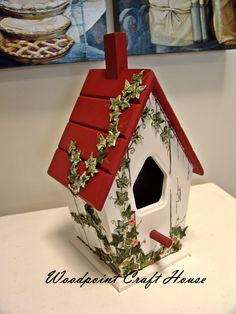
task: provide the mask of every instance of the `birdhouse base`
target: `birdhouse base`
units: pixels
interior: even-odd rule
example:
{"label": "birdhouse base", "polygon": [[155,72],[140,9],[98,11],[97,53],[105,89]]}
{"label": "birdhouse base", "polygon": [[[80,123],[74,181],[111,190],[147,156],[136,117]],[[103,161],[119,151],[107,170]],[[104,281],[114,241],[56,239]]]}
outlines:
{"label": "birdhouse base", "polygon": [[[146,267],[138,272],[137,277],[142,278],[147,278],[156,272],[161,273],[165,269],[171,266],[177,262],[190,255],[188,251],[181,249],[181,250],[173,254],[167,256],[156,263]],[[88,248],[78,237],[71,236],[70,241],[74,247],[80,251],[88,260],[102,275],[106,274],[106,277],[113,278],[117,275],[101,260],[100,260],[98,256],[90,250]],[[110,284],[119,292],[121,292],[135,285],[136,285],[131,275],[130,275],[126,282],[122,277],[116,279],[114,283]]]}

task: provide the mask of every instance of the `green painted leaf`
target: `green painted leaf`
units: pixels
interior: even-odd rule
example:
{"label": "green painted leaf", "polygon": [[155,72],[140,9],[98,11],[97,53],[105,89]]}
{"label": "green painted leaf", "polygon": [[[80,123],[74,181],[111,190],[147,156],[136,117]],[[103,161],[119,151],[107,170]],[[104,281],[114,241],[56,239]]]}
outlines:
{"label": "green painted leaf", "polygon": [[86,171],[85,170],[79,178],[79,183],[80,187],[85,188],[87,182],[90,178],[90,176],[88,176]]}
{"label": "green painted leaf", "polygon": [[80,190],[80,186],[76,180],[75,182],[71,183],[68,184],[68,187],[73,194],[76,195],[78,194]]}
{"label": "green painted leaf", "polygon": [[111,122],[118,121],[121,114],[121,111],[112,111],[111,113],[110,111],[109,118],[110,116],[109,121]]}
{"label": "green painted leaf", "polygon": [[124,170],[129,168],[130,162],[131,161],[130,158],[126,157],[124,158],[123,159],[121,163],[121,170]]}
{"label": "green painted leaf", "polygon": [[98,135],[98,142],[96,146],[98,151],[100,151],[106,148],[106,139],[100,132]]}
{"label": "green painted leaf", "polygon": [[97,158],[95,158],[94,159],[93,154],[92,152],[88,160],[87,158],[87,161],[85,161],[86,168],[91,177],[93,177],[97,172],[98,174],[98,170],[96,169],[97,163]]}
{"label": "green painted leaf", "polygon": [[118,246],[119,243],[123,241],[123,235],[119,235],[114,233],[112,235],[112,240],[111,245],[114,245],[115,247]]}
{"label": "green painted leaf", "polygon": [[121,95],[119,95],[115,98],[110,98],[110,110],[114,111],[118,111],[119,109],[119,105],[121,102]]}
{"label": "green painted leaf", "polygon": [[125,110],[130,107],[130,104],[128,100],[129,99],[123,98],[120,103],[119,106],[122,111]]}
{"label": "green painted leaf", "polygon": [[105,151],[99,151],[98,154],[97,159],[97,163],[101,165],[105,158],[106,158],[107,154],[107,152]]}
{"label": "green painted leaf", "polygon": [[[135,218],[131,216],[134,216],[135,213],[136,212],[131,209],[131,205],[129,203],[128,206],[124,209],[126,210],[122,210],[121,213],[123,218],[131,219],[129,218],[132,218],[130,217]],[[131,225],[131,222],[130,223]]]}
{"label": "green painted leaf", "polygon": [[162,140],[166,145],[170,139],[174,137],[173,136],[171,128],[167,126],[166,125],[160,135]]}
{"label": "green painted leaf", "polygon": [[127,188],[129,186],[130,182],[130,181],[125,172],[124,173],[123,171],[121,175],[118,174],[118,178],[116,179],[116,183],[118,188]]}
{"label": "green painted leaf", "polygon": [[185,226],[183,229],[181,226],[175,226],[177,227],[172,227],[170,231],[170,236],[173,237],[179,237],[181,240],[185,235],[186,237],[186,231],[188,227],[189,226]]}
{"label": "green painted leaf", "polygon": [[136,226],[135,226],[130,230],[132,231],[127,232],[127,237],[130,239],[136,238],[138,235],[139,234],[136,228]]}
{"label": "green painted leaf", "polygon": [[72,212],[71,215],[75,221],[75,222],[79,224],[83,227],[86,226],[84,225],[90,226],[90,224],[86,216],[87,215],[81,214],[77,214]]}
{"label": "green painted leaf", "polygon": [[144,70],[141,71],[137,74],[133,74],[133,76],[131,82],[134,83],[142,84],[142,81]]}
{"label": "green painted leaf", "polygon": [[68,154],[71,155],[71,153],[77,149],[76,146],[76,142],[74,141],[70,141],[70,144],[68,150]]}
{"label": "green painted leaf", "polygon": [[157,133],[159,133],[162,127],[162,125],[164,122],[164,121],[161,115],[161,112],[157,112],[153,114],[151,118],[152,119],[152,123],[151,124],[153,128],[154,128]]}
{"label": "green painted leaf", "polygon": [[127,191],[123,192],[116,191],[117,198],[115,202],[117,205],[123,206],[126,201],[128,201],[128,193]]}
{"label": "green painted leaf", "polygon": [[108,135],[106,138],[106,142],[108,145],[108,147],[114,147],[116,143],[116,141],[119,136],[120,132],[114,132],[114,134],[111,130],[110,132],[109,130]]}
{"label": "green painted leaf", "polygon": [[142,142],[143,137],[140,132],[140,126],[138,126],[133,134],[132,138],[132,142],[135,144],[137,144],[141,142]]}

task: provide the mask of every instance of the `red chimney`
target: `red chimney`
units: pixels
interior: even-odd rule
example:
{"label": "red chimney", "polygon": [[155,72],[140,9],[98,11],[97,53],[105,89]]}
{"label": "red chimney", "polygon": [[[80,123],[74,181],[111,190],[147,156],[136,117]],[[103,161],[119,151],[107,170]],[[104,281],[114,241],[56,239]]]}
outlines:
{"label": "red chimney", "polygon": [[118,77],[122,71],[128,68],[127,55],[126,38],[126,34],[122,32],[114,32],[116,33],[106,34],[104,37],[105,59],[106,68],[105,72],[106,74],[106,78],[111,79],[118,79]]}

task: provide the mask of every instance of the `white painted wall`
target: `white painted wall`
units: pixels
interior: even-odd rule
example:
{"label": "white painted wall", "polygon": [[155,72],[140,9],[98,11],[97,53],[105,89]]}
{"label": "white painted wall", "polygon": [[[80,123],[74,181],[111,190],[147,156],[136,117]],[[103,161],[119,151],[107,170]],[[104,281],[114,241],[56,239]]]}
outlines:
{"label": "white painted wall", "polygon": [[[75,102],[87,73],[90,68],[101,68],[105,65],[102,61],[70,64],[0,69],[0,141],[1,145],[0,164],[0,215],[30,211],[66,205],[66,199],[59,184],[47,175],[47,169]],[[130,67],[146,67],[154,70],[182,124],[205,169],[204,177],[194,176],[194,183],[213,181],[230,193],[236,196],[236,89],[235,85],[236,73],[236,50],[228,51],[137,56],[129,58]]]}

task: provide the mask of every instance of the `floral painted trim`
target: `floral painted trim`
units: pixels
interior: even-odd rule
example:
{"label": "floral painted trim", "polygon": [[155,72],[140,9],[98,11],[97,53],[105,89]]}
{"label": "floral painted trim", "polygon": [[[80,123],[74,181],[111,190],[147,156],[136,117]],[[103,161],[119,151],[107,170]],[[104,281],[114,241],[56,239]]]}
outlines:
{"label": "floral painted trim", "polygon": [[96,146],[97,152],[97,158],[93,157],[93,152],[91,152],[90,156],[85,162],[86,170],[79,176],[78,169],[78,164],[82,161],[81,156],[81,150],[77,148],[77,144],[76,141],[71,141],[68,150],[69,159],[70,163],[70,168],[68,174],[68,178],[69,182],[68,186],[73,195],[77,195],[81,188],[86,188],[88,181],[92,178],[98,173],[97,166],[101,165],[106,157],[108,148],[115,147],[117,139],[120,134],[118,127],[120,117],[125,110],[130,107],[130,101],[136,98],[138,99],[143,90],[147,87],[144,85],[142,85],[143,71],[137,74],[134,74],[130,83],[127,79],[125,82],[124,88],[121,93],[115,98],[110,99],[109,127],[107,136],[105,137],[99,132],[98,138],[98,142]]}

